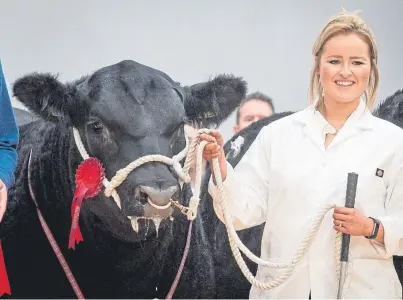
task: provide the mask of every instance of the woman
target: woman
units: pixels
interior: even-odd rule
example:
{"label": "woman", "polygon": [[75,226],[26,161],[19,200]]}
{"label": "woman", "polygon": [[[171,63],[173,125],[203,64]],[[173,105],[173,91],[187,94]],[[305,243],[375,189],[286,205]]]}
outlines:
{"label": "woman", "polygon": [[[336,232],[351,234],[349,258],[351,262],[348,271],[346,298],[401,298],[401,287],[393,265],[392,255],[403,255],[403,129],[373,116],[369,109],[374,103],[379,81],[377,65],[377,50],[374,38],[370,30],[360,17],[343,12],[332,19],[322,30],[313,47],[314,63],[311,75],[310,92],[311,104],[308,108],[272,123],[261,130],[253,145],[234,169],[225,160],[222,136],[216,130],[209,135],[202,135],[200,139],[211,142],[204,149],[203,157],[207,160],[218,157],[229,209],[235,226],[238,230],[265,223],[261,249],[262,259],[289,263],[320,208],[326,204],[337,204],[337,208],[328,212],[312,245],[289,278],[280,286],[271,290],[261,290],[252,286],[250,298],[309,298],[335,298],[337,294],[336,262],[334,244]],[[355,209],[344,208],[347,175],[350,171],[359,173]],[[261,282],[269,282],[281,275],[283,270],[259,266],[257,277]],[[213,198],[216,215],[224,222],[218,199],[218,193],[214,181],[210,180],[209,191]]]}
{"label": "woman", "polygon": [[17,162],[17,153],[16,149],[18,144],[19,134],[11,104],[1,64],[0,61],[0,223],[6,210],[7,200],[7,191],[14,182],[14,173]]}

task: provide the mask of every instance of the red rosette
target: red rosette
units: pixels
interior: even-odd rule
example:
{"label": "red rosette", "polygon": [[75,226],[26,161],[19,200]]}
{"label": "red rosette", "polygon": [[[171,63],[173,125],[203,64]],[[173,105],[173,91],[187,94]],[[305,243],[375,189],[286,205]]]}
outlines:
{"label": "red rosette", "polygon": [[68,249],[69,248],[75,249],[75,244],[77,244],[81,241],[84,241],[78,224],[81,205],[83,200],[94,197],[99,194],[101,190],[104,178],[105,178],[105,171],[101,162],[97,159],[92,157],[85,160],[78,166],[75,177],[76,187],[75,193],[72,201],[71,210],[72,223],[70,232]]}

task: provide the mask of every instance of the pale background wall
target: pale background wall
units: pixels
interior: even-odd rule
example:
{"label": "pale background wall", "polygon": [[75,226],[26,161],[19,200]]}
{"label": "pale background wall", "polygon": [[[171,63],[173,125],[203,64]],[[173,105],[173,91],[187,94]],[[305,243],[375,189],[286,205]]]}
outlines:
{"label": "pale background wall", "polygon": [[[175,0],[167,1],[147,0],[0,0],[0,55],[9,86],[18,76],[31,71],[59,72],[62,80],[74,79],[102,66],[126,59],[132,59],[162,70],[181,83],[190,84],[204,80],[218,73],[232,73],[244,77],[248,82],[250,91],[260,90],[274,98],[277,111],[302,109],[306,104],[310,69],[312,61],[311,54],[312,43],[322,27],[331,16],[340,11],[342,6],[348,10],[362,10],[361,14],[373,29],[379,46],[381,82],[378,99],[382,99],[403,87],[403,0],[346,0],[342,1],[304,0],[207,0],[197,1]],[[220,127],[226,138],[230,137],[234,120],[234,115]],[[15,106],[21,105],[13,100]]]}

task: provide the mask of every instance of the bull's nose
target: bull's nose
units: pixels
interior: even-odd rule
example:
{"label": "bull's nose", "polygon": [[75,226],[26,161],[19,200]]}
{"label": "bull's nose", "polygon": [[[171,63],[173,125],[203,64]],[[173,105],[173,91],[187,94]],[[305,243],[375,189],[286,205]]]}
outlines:
{"label": "bull's nose", "polygon": [[172,186],[168,188],[163,190],[152,187],[146,186],[140,186],[140,191],[147,194],[149,198],[149,203],[153,206],[160,209],[168,208],[170,206],[170,202],[171,198],[178,190],[178,186]]}

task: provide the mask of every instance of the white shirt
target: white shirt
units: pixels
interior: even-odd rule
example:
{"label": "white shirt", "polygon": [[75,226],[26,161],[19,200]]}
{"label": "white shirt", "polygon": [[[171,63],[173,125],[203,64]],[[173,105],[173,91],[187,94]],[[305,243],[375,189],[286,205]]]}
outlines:
{"label": "white shirt", "polygon": [[[373,116],[362,101],[327,148],[324,147],[325,135],[332,128],[313,105],[301,111],[276,121],[263,128],[252,145],[235,168],[227,163],[227,175],[224,185],[233,222],[237,230],[255,226],[266,221],[261,246],[261,257],[267,260],[290,263],[294,253],[310,227],[320,207],[327,203],[344,206],[348,172],[358,172],[358,182],[355,205],[365,216],[372,216],[382,221],[385,233],[385,246],[364,237],[351,236],[348,275],[348,286],[345,298],[401,298],[402,289],[393,265],[392,255],[403,255],[403,130],[389,122]],[[250,298],[308,298],[310,290],[312,298],[336,298],[338,285],[334,244],[336,232],[333,228],[332,209],[325,217],[315,240],[290,277],[280,286],[271,290],[262,290],[252,286]],[[259,266],[257,276],[260,281],[267,282],[277,278],[284,270]],[[218,217],[223,221],[216,185],[210,180],[209,191],[214,200],[214,207]],[[376,176],[377,168],[384,171],[383,177]]]}

